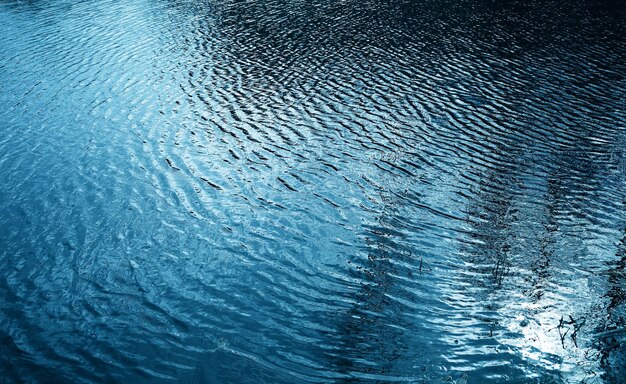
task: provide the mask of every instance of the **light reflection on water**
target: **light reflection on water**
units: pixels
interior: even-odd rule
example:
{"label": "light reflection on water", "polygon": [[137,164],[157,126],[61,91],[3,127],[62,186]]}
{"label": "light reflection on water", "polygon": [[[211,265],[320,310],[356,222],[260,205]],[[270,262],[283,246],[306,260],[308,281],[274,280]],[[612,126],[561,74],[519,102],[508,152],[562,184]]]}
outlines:
{"label": "light reflection on water", "polygon": [[619,383],[626,374],[624,345],[626,241],[625,205],[625,69],[624,9],[620,4],[557,1],[496,4],[482,2],[271,1],[101,1],[65,2],[11,1],[0,4],[0,296],[0,374],[9,382],[210,382]]}

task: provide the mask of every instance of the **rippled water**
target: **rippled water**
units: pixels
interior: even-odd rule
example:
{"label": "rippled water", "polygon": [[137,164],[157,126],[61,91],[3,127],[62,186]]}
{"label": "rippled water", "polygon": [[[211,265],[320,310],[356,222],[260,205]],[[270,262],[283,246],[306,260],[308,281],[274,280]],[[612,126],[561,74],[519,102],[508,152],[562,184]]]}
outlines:
{"label": "rippled water", "polygon": [[0,382],[375,383],[625,383],[626,374],[626,15],[622,1],[316,0],[148,0],[4,1],[0,5]]}

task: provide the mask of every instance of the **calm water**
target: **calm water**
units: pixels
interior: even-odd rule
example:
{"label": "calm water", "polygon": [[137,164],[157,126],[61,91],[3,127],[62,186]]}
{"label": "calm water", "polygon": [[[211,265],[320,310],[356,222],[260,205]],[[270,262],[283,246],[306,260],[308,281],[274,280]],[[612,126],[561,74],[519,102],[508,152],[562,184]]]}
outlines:
{"label": "calm water", "polygon": [[145,0],[5,1],[0,2],[0,382],[55,383],[626,383],[626,5],[621,1],[343,0]]}

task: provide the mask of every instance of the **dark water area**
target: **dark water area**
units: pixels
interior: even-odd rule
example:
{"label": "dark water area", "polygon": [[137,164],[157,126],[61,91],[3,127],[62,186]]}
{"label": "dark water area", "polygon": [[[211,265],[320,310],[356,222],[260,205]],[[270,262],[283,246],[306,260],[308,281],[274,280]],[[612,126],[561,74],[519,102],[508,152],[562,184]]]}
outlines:
{"label": "dark water area", "polygon": [[0,383],[530,383],[626,383],[626,6],[623,1],[337,0],[146,0],[0,1]]}

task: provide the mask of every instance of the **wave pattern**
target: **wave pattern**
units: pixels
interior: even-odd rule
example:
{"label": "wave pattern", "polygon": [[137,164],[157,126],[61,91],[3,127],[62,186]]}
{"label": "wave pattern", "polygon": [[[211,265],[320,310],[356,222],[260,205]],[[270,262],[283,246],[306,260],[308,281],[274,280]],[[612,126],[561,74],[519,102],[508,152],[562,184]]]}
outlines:
{"label": "wave pattern", "polygon": [[0,4],[0,375],[7,382],[108,382],[293,383],[297,382],[526,383],[619,383],[626,375],[626,44],[624,8],[618,2],[554,1],[507,2],[459,1],[198,0],[42,2],[8,0]]}

